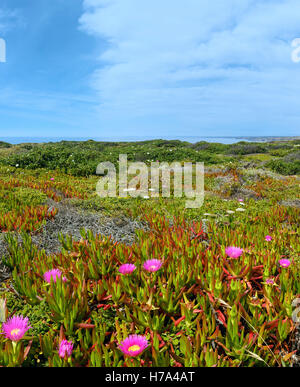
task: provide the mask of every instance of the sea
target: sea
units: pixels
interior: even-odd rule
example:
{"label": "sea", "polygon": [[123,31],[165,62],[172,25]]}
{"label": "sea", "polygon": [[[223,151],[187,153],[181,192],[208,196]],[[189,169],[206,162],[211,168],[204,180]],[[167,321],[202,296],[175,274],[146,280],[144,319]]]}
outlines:
{"label": "sea", "polygon": [[[186,141],[192,143],[203,141],[211,143],[217,143],[230,144],[237,143],[241,141],[252,142],[263,142],[282,139],[287,140],[289,139],[289,137],[271,136],[259,137],[261,136],[229,137],[231,136],[222,137],[214,136],[216,137],[208,136],[185,136],[163,137],[155,136],[157,137],[139,137],[135,136],[129,137],[130,136],[124,137],[118,137],[0,137],[0,141],[3,141],[11,144],[32,143],[44,143],[66,141],[85,141],[92,140],[96,141],[113,142],[128,142],[145,141],[157,139],[170,140],[175,140]],[[296,137],[290,137],[291,140]]]}

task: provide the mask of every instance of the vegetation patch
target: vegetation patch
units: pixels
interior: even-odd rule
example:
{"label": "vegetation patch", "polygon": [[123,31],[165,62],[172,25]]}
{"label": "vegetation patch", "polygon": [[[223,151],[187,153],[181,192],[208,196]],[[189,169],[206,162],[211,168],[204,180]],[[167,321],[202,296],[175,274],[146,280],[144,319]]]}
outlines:
{"label": "vegetation patch", "polygon": [[[0,219],[0,330],[0,366],[51,367],[113,366],[230,367],[284,367],[299,364],[299,333],[294,314],[294,302],[300,297],[299,198],[299,178],[297,170],[296,142],[229,145],[156,140],[137,143],[61,143],[13,147],[11,155],[1,160]],[[95,193],[98,178],[93,167],[103,160],[117,163],[118,155],[127,151],[133,161],[136,155],[150,166],[151,161],[194,161],[206,159],[205,172],[205,199],[202,207],[195,209],[185,208],[186,197],[175,198],[171,189],[171,198],[140,197],[100,198]],[[295,169],[288,176],[272,167],[277,162],[292,164]],[[250,161],[255,163],[250,168],[244,163]]]}

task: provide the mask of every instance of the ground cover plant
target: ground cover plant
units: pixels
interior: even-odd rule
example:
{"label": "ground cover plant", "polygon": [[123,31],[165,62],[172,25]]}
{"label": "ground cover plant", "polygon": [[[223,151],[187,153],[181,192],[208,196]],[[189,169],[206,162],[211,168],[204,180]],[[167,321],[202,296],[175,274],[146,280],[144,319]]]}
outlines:
{"label": "ground cover plant", "polygon": [[[299,364],[299,329],[295,320],[296,300],[300,298],[299,266],[300,262],[299,226],[299,175],[274,170],[268,163],[285,158],[286,163],[294,163],[298,142],[229,145],[201,143],[194,144],[158,140],[139,144],[123,143],[62,143],[9,146],[4,143],[0,174],[0,247],[2,258],[0,269],[0,366],[49,367],[115,366],[122,367],[140,366],[205,367],[284,367]],[[205,161],[205,203],[200,209],[185,209],[185,198],[145,198],[99,198],[94,191],[99,177],[95,173],[97,163],[106,160],[117,162],[119,153],[128,152],[134,161],[136,154],[143,161]],[[64,223],[58,221],[63,211],[72,213],[71,220],[89,218],[98,223],[98,233],[83,227],[79,235],[68,226],[68,232],[64,233]],[[40,235],[51,227],[56,233],[55,249],[36,242]],[[76,165],[70,167],[71,153]]]}

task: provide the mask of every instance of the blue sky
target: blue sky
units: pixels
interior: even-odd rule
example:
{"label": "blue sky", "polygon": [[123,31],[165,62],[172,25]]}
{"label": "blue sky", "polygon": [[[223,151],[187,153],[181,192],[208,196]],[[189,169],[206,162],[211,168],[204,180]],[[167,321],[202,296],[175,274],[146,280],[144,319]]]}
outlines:
{"label": "blue sky", "polygon": [[299,0],[104,0],[0,0],[0,38],[5,39],[7,46],[7,62],[0,64],[0,136],[122,137],[133,136],[146,137],[213,136],[280,135],[300,135],[300,64],[292,61],[292,41],[300,36],[300,4]]}

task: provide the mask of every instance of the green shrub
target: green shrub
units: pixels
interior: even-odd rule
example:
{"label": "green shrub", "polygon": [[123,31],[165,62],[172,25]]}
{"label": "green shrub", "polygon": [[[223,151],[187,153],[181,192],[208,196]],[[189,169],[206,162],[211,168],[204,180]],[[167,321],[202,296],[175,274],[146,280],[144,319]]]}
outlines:
{"label": "green shrub", "polygon": [[267,168],[268,167],[275,172],[276,172],[283,175],[295,175],[300,174],[300,161],[290,162],[286,162],[282,160],[272,160],[267,164]]}
{"label": "green shrub", "polygon": [[264,153],[267,151],[267,147],[265,144],[255,143],[251,143],[242,142],[235,144],[231,145],[227,152],[227,154],[239,155],[243,155],[260,153]]}
{"label": "green shrub", "polygon": [[0,142],[0,148],[10,148],[13,146],[11,144],[1,141]]}

